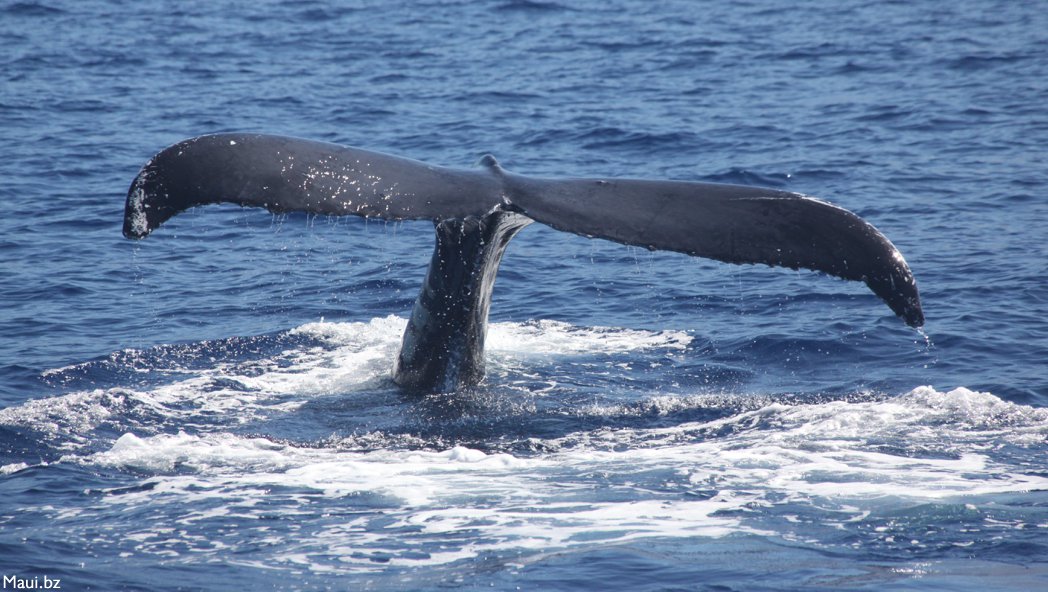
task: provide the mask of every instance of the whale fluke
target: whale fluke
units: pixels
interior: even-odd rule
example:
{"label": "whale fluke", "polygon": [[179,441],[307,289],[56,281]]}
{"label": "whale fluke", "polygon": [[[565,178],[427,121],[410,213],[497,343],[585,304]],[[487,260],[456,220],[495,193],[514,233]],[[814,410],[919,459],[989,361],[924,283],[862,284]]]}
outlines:
{"label": "whale fluke", "polygon": [[331,215],[354,215],[395,220],[459,218],[484,214],[498,204],[498,181],[482,171],[465,171],[440,167],[376,152],[290,137],[250,134],[217,134],[188,139],[161,151],[144,166],[132,184],[127,198],[123,231],[128,238],[142,238],[175,214],[192,207],[223,202],[262,207],[278,213],[297,211]]}
{"label": "whale fluke", "polygon": [[511,237],[533,220],[566,232],[728,262],[811,269],[848,280],[862,281],[910,326],[922,326],[924,319],[915,279],[901,254],[882,233],[854,213],[820,200],[790,192],[757,187],[692,182],[624,179],[545,179],[507,173],[488,155],[477,170],[453,169],[366,150],[282,136],[251,134],[216,134],[186,140],[161,151],[145,165],[128,190],[123,231],[128,238],[143,238],[176,213],[195,206],[223,202],[267,208],[272,211],[375,217],[392,220],[429,219],[436,224],[437,244],[429,272],[414,308],[394,370],[394,380],[405,388],[444,392],[476,384],[483,376],[483,344],[491,291],[501,257]]}

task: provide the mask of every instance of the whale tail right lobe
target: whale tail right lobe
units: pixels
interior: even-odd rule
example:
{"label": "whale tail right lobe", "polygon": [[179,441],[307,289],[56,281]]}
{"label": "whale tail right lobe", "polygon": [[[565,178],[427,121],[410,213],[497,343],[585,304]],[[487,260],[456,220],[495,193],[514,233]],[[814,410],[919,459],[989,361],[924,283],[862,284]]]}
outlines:
{"label": "whale tail right lobe", "polygon": [[505,173],[510,200],[519,211],[537,221],[563,231],[653,249],[675,251],[734,264],[756,264],[819,271],[839,278],[863,282],[909,325],[917,328],[925,322],[915,278],[901,253],[879,230],[852,212],[829,203],[795,193],[758,187],[692,182],[619,179],[583,179],[561,180],[535,179]]}

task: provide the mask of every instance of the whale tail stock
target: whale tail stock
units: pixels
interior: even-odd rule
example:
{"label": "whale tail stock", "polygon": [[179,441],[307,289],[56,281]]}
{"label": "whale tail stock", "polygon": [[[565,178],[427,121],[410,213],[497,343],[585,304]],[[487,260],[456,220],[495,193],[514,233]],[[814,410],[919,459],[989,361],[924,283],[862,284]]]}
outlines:
{"label": "whale tail stock", "polygon": [[437,239],[432,262],[408,324],[394,370],[394,380],[405,389],[447,392],[476,384],[483,376],[483,345],[490,297],[501,256],[512,237],[533,220],[567,232],[728,262],[811,269],[848,280],[862,281],[910,326],[922,326],[924,319],[915,279],[901,254],[883,234],[857,215],[826,202],[790,192],[756,187],[691,182],[620,179],[538,179],[506,172],[489,156],[481,169],[469,170],[446,168],[376,152],[289,137],[252,134],[217,134],[190,139],[165,149],[152,158],[133,181],[127,195],[123,231],[128,238],[142,238],[175,214],[195,206],[223,202],[266,208],[275,212],[299,211],[332,215],[354,215],[394,220],[427,219],[435,222]]}

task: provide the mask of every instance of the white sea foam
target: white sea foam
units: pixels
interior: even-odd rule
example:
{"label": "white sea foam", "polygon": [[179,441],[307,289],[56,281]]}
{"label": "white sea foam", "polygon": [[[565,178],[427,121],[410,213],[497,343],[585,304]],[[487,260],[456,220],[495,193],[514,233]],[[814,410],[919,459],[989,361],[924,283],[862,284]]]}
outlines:
{"label": "white sea foam", "polygon": [[6,475],[14,473],[25,469],[30,466],[26,463],[13,463],[0,466],[0,475]]}
{"label": "white sea foam", "polygon": [[29,427],[38,432],[57,441],[61,448],[72,449],[89,443],[91,431],[125,406],[127,393],[117,390],[93,390],[55,397],[32,400],[17,406],[0,409],[0,425]]}
{"label": "white sea foam", "polygon": [[[220,361],[183,379],[148,390],[99,390],[75,393],[0,410],[0,423],[28,426],[61,439],[69,452],[61,461],[148,473],[143,487],[110,491],[97,508],[77,508],[73,513],[169,506],[177,527],[146,524],[128,536],[142,553],[208,552],[231,542],[209,540],[203,524],[216,520],[250,520],[252,542],[272,547],[272,565],[355,571],[381,568],[380,564],[440,564],[490,553],[537,552],[656,538],[718,537],[738,533],[768,533],[758,519],[762,509],[793,503],[840,527],[865,520],[884,501],[972,503],[980,496],[1048,490],[1043,463],[1018,464],[996,453],[1004,447],[1042,446],[1048,435],[1048,411],[1009,403],[989,393],[922,387],[900,396],[808,402],[754,396],[656,393],[631,405],[595,403],[577,411],[596,420],[635,413],[639,418],[705,409],[724,409],[717,419],[648,427],[602,427],[533,442],[536,453],[497,453],[413,438],[362,434],[372,444],[365,450],[340,448],[339,440],[299,443],[229,434],[228,423],[291,411],[318,398],[350,392],[386,379],[405,321],[395,316],[364,323],[310,323],[292,331],[319,341],[321,345],[290,350],[245,366]],[[642,348],[676,350],[687,346],[687,334],[572,327],[559,323],[494,324],[490,344],[493,358],[518,361],[530,356],[603,354]],[[186,432],[156,434],[162,426],[148,423],[118,438],[103,452],[81,453],[96,427],[133,409],[145,410]],[[270,530],[262,518],[273,514],[308,517],[309,536]],[[336,508],[346,513],[336,521],[323,518]],[[25,468],[6,464],[0,473]]]}
{"label": "white sea foam", "polygon": [[[399,556],[404,535],[427,541],[441,540],[442,553],[408,554],[397,561],[409,563],[445,563],[495,550],[515,549],[545,551],[580,545],[619,543],[646,537],[720,536],[747,530],[737,518],[715,516],[716,512],[736,508],[753,497],[733,493],[708,499],[644,498],[621,501],[596,501],[587,496],[591,488],[583,476],[593,471],[621,473],[642,470],[627,453],[614,457],[581,450],[535,458],[521,458],[460,447],[440,451],[384,450],[362,453],[274,444],[263,440],[222,435],[209,436],[169,435],[142,438],[126,433],[109,450],[81,460],[90,464],[168,473],[178,470],[192,474],[161,474],[149,479],[150,488],[110,495],[107,502],[121,506],[182,501],[209,506],[211,516],[252,516],[251,500],[269,500],[262,513],[273,512],[274,489],[283,489],[282,503],[305,508],[310,497],[340,498],[370,496],[385,501],[382,511],[370,516],[363,514],[348,523],[331,524],[310,538],[310,552],[284,552],[280,562],[316,564],[310,555],[339,556],[344,567],[369,568],[370,560],[352,559],[362,549]],[[171,538],[145,533],[142,545],[145,550],[157,550],[170,543]],[[206,517],[195,511],[179,522],[186,527]],[[381,519],[382,529],[371,524]]]}
{"label": "white sea foam", "polygon": [[[309,323],[292,330],[290,334],[310,337],[321,342],[323,346],[286,350],[272,357],[247,364],[217,360],[209,367],[191,370],[180,367],[147,369],[155,373],[170,373],[186,377],[146,390],[125,388],[97,389],[31,401],[19,406],[0,410],[0,424],[30,425],[54,438],[63,449],[74,449],[91,444],[91,431],[109,419],[119,416],[132,408],[147,409],[180,425],[193,426],[207,425],[204,418],[220,415],[245,423],[274,412],[291,411],[318,397],[348,393],[380,385],[389,379],[391,367],[407,320],[392,315],[367,322],[335,323]],[[685,333],[578,327],[550,320],[531,323],[494,323],[489,330],[489,361],[494,368],[507,366],[522,356],[625,352],[640,349],[683,349],[690,339]],[[136,371],[146,371],[138,366],[148,365],[146,352],[128,349]],[[65,372],[81,371],[84,364],[46,372],[53,378]]]}
{"label": "white sea foam", "polygon": [[560,356],[577,354],[626,352],[643,349],[661,349],[684,350],[693,339],[683,331],[651,331],[604,327],[579,327],[553,320],[542,320],[524,323],[492,323],[486,343],[487,348],[493,353],[519,354],[524,355],[547,354]]}
{"label": "white sea foam", "polygon": [[[371,556],[360,557],[360,548],[399,564],[444,563],[497,551],[549,551],[596,544],[623,543],[649,537],[717,537],[735,533],[769,533],[745,518],[760,508],[796,503],[818,512],[833,511],[826,523],[862,522],[884,500],[935,501],[1048,489],[1048,479],[995,458],[984,439],[1021,445],[1025,434],[1048,434],[1045,412],[1005,402],[991,395],[958,389],[947,394],[925,387],[900,397],[879,401],[785,405],[774,403],[727,418],[654,429],[604,428],[545,442],[554,453],[523,457],[458,447],[438,451],[390,449],[356,452],[330,447],[304,447],[224,434],[139,436],[125,434],[108,451],[81,458],[77,462],[155,472],[149,488],[109,495],[108,504],[132,506],[180,499],[205,503],[211,516],[249,516],[273,511],[274,491],[285,491],[276,498],[286,511],[310,512],[310,499],[374,499],[382,511],[358,512],[346,523],[330,524],[310,535],[308,544],[285,539],[279,563],[304,563],[319,569],[375,569]],[[407,553],[411,540],[442,550],[436,553]],[[166,536],[143,542],[144,550],[164,548]],[[900,451],[881,451],[870,445],[889,439]],[[207,517],[192,511],[181,520],[184,527]],[[267,507],[255,509],[252,504],[264,498]]]}

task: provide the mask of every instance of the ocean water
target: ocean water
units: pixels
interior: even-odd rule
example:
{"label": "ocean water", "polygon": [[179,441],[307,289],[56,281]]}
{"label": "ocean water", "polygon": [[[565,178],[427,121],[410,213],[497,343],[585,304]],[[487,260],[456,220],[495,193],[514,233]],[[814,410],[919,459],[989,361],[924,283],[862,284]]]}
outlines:
{"label": "ocean water", "polygon": [[[62,590],[962,590],[1048,590],[1048,25],[1048,13],[1034,1],[880,2],[369,1],[197,0],[178,2],[0,1],[0,536],[0,572],[5,585],[60,582]],[[419,398],[402,394],[389,380],[391,362],[432,249],[432,224],[290,215],[218,205],[186,212],[143,241],[126,241],[120,232],[126,187],[151,154],[183,138],[218,131],[260,131],[342,143],[465,168],[490,151],[509,170],[532,175],[669,178],[764,185],[822,197],[867,217],[901,248],[918,279],[928,321],[922,333],[909,329],[862,286],[807,272],[718,263],[563,234],[535,223],[514,239],[503,262],[492,304],[487,381],[469,392]]]}

